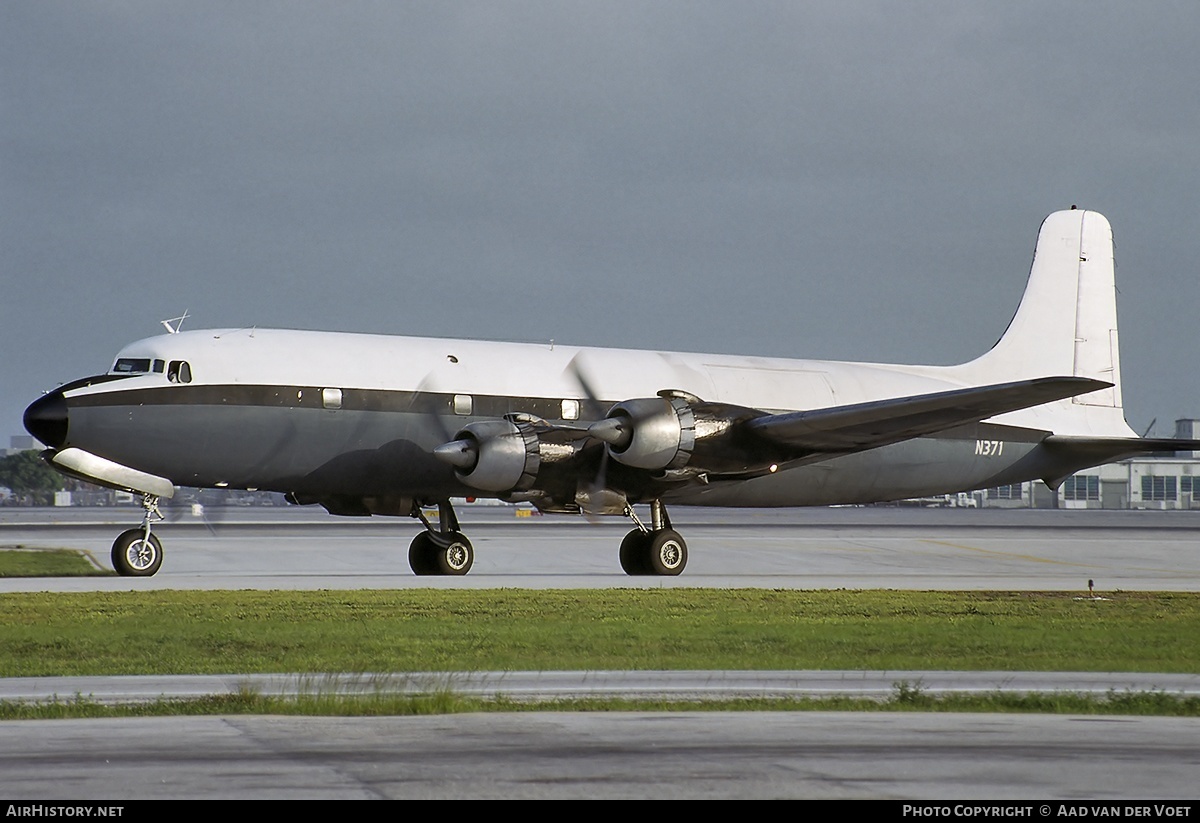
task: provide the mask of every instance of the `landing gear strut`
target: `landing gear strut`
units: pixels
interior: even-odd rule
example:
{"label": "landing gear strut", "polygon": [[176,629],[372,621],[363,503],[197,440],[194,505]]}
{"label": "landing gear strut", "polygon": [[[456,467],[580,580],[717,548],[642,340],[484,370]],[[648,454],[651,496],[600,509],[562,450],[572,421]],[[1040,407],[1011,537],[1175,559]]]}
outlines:
{"label": "landing gear strut", "polygon": [[649,528],[639,519],[631,506],[626,506],[625,514],[638,526],[626,535],[621,544],[619,557],[622,568],[628,575],[659,575],[674,576],[682,573],[687,561],[687,549],[685,541],[679,533],[673,530],[665,506],[658,500],[651,502],[651,524]]}
{"label": "landing gear strut", "polygon": [[439,511],[439,524],[436,530],[427,519],[419,505],[414,504],[412,516],[420,520],[425,527],[425,531],[418,533],[411,543],[409,549],[410,566],[416,575],[465,575],[473,565],[474,552],[471,543],[461,531],[457,517],[449,500],[438,503]]}
{"label": "landing gear strut", "polygon": [[141,527],[127,530],[118,536],[112,546],[111,558],[115,571],[122,576],[153,576],[162,565],[163,553],[161,543],[157,537],[151,533],[151,523],[165,519],[158,507],[159,497],[144,493],[142,501],[144,513]]}

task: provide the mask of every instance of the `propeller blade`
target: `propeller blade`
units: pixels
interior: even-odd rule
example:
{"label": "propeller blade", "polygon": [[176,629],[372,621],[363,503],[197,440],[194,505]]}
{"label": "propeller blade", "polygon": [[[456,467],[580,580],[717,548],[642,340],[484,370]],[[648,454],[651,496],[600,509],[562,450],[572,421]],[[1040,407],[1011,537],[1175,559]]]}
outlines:
{"label": "propeller blade", "polygon": [[[174,498],[169,501],[161,501],[159,506],[163,509],[164,521],[171,524],[199,521],[213,536],[217,534],[216,526],[224,515],[227,506],[219,504],[214,507],[200,503],[201,495],[197,494],[190,503]],[[210,497],[216,494],[216,490],[203,490]]]}
{"label": "propeller blade", "polygon": [[596,477],[592,487],[598,490],[606,488],[606,478],[608,463],[610,458],[608,450],[604,449],[602,452]]}
{"label": "propeller blade", "polygon": [[[211,535],[215,536],[217,534],[214,521],[210,519],[211,513],[200,503],[194,503],[191,507],[191,514],[198,517]],[[217,515],[218,519],[223,515]]]}
{"label": "propeller blade", "polygon": [[436,396],[433,387],[433,375],[429,373],[418,385],[414,394],[413,409],[423,414],[431,424],[432,428],[437,432],[442,443],[447,443],[455,439],[455,432],[448,427],[441,411],[441,405]]}
{"label": "propeller blade", "polygon": [[[608,447],[603,447],[601,452],[596,475],[589,483],[582,483],[576,498],[582,512],[591,523],[597,523],[602,514],[611,514],[616,499],[624,506],[624,495],[607,487],[607,471],[610,458]],[[587,426],[586,435],[608,446],[623,448],[628,445],[633,435],[629,422],[622,418],[605,418]],[[601,403],[594,384],[586,374],[577,356],[570,361],[567,369],[576,381],[590,406],[602,413],[603,409],[597,409]]]}
{"label": "propeller blade", "polygon": [[590,523],[594,524],[599,522],[601,513],[597,510],[596,505],[606,489],[606,477],[609,458],[608,450],[603,448],[597,473],[584,500],[583,512]]}
{"label": "propeller blade", "polygon": [[593,402],[599,399],[593,386],[586,376],[582,367],[578,361],[578,354],[568,363],[568,369],[580,387],[583,393],[588,400]]}

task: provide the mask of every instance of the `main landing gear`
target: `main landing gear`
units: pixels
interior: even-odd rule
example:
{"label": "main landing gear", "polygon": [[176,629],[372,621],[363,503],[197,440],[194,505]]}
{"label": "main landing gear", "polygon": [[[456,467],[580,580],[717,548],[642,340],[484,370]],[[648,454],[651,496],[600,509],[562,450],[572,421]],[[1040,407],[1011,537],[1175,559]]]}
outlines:
{"label": "main landing gear", "polygon": [[414,505],[412,515],[421,521],[426,529],[412,540],[409,550],[409,564],[416,575],[465,575],[473,564],[474,552],[471,543],[461,531],[457,517],[449,501],[439,502],[439,522],[436,531],[418,505]]}
{"label": "main landing gear", "polygon": [[630,576],[647,575],[675,576],[682,572],[687,562],[687,546],[681,535],[673,530],[665,507],[660,501],[656,500],[651,503],[651,524],[649,528],[639,519],[631,506],[626,505],[625,514],[638,526],[626,535],[620,546],[620,562],[623,570]]}
{"label": "main landing gear", "polygon": [[161,543],[157,537],[151,533],[151,523],[165,519],[158,507],[159,498],[145,493],[142,500],[144,514],[141,527],[127,530],[119,535],[113,543],[111,555],[112,564],[118,575],[125,576],[153,576],[162,565],[163,553]]}
{"label": "main landing gear", "polygon": [[[678,576],[685,568],[688,555],[686,543],[680,534],[673,530],[665,506],[658,500],[651,502],[651,522],[649,527],[639,519],[631,506],[626,505],[625,514],[638,526],[624,537],[620,547],[620,564],[627,575]],[[474,551],[471,543],[461,531],[459,522],[450,501],[443,501],[438,504],[439,514],[437,526],[432,525],[419,505],[414,506],[411,516],[420,520],[426,529],[415,536],[409,547],[409,563],[415,575],[466,575],[473,565]]]}

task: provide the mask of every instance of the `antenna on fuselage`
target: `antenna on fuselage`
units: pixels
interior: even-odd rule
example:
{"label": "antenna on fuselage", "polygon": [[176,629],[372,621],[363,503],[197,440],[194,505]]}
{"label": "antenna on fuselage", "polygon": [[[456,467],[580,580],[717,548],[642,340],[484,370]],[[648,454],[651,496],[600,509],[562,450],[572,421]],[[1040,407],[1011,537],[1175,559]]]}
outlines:
{"label": "antenna on fuselage", "polygon": [[[176,334],[180,332],[184,320],[189,316],[188,312],[185,308],[185,312],[181,316],[161,321],[162,325],[164,326],[169,334]],[[174,326],[171,325],[173,322]]]}

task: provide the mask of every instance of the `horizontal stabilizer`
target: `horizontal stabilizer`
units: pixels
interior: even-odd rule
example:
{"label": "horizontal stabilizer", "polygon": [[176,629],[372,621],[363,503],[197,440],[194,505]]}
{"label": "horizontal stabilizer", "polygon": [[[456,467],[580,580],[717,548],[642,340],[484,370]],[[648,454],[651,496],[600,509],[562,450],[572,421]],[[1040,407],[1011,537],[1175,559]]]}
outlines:
{"label": "horizontal stabilizer", "polygon": [[860,451],[934,433],[1020,409],[1032,407],[1109,387],[1107,382],[1081,377],[1047,377],[845,406],[764,416],[747,421],[745,425],[761,437],[780,444],[816,452]]}
{"label": "horizontal stabilizer", "polygon": [[1043,446],[1055,452],[1088,459],[1090,465],[1096,465],[1139,455],[1169,455],[1177,452],[1200,451],[1200,440],[1165,438],[1102,438],[1052,435],[1041,442]]}

